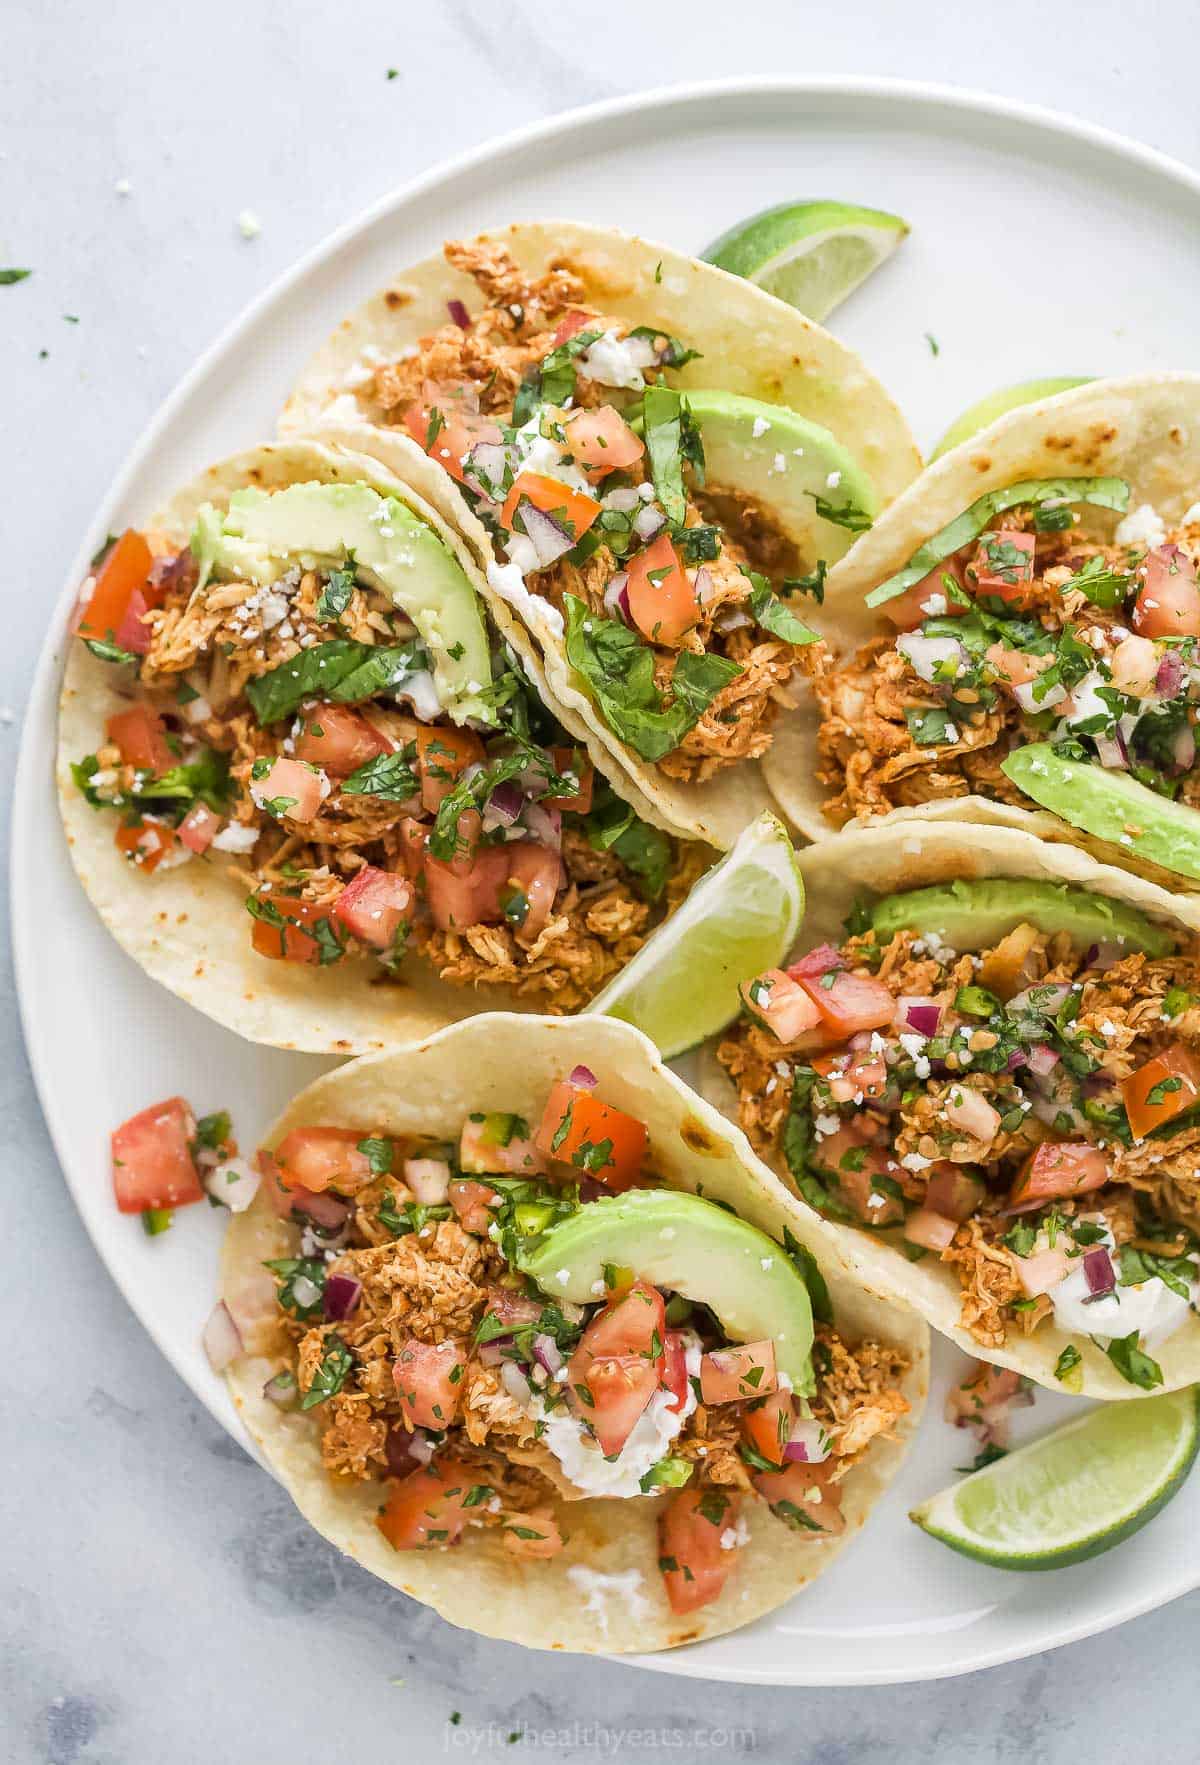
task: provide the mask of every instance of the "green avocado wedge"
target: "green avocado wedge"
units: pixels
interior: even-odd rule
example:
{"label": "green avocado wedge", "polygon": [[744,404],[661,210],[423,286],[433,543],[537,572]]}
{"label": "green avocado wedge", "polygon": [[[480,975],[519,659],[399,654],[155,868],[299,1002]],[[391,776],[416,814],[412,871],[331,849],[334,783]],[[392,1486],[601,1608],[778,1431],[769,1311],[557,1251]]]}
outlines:
{"label": "green avocado wedge", "polygon": [[915,1524],[962,1555],[1008,1570],[1038,1571],[1057,1568],[1099,1556],[1146,1525],[1177,1494],[1195,1460],[1200,1442],[1200,1393],[1193,1387],[1157,1397],[1102,1405],[1036,1441],[1013,1452],[933,1496],[909,1514]]}
{"label": "green avocado wedge", "polygon": [[1000,417],[1017,408],[1089,383],[1091,377],[1062,376],[1033,379],[996,390],[969,406],[949,426],[929,456],[930,463],[965,442]]}
{"label": "green avocado wedge", "polygon": [[881,898],[871,911],[871,926],[881,938],[889,939],[903,929],[936,936],[958,953],[992,947],[1018,924],[1029,923],[1050,934],[1067,932],[1079,946],[1112,941],[1153,957],[1168,955],[1177,943],[1171,933],[1128,905],[1063,884],[1000,878],[974,882],[963,880]]}
{"label": "green avocado wedge", "polygon": [[523,1259],[523,1269],[548,1296],[587,1305],[603,1295],[605,1265],[631,1268],[636,1276],[711,1308],[732,1341],[774,1340],[777,1369],[788,1375],[796,1392],[809,1393],[814,1387],[811,1354],[813,1339],[812,1307],[806,1282],[779,1243],[715,1204],[685,1192],[646,1189],[596,1200],[548,1230]]}
{"label": "green avocado wedge", "polygon": [[1183,804],[1164,798],[1127,774],[1059,756],[1050,744],[1034,744],[1013,750],[1001,764],[1005,775],[1034,801],[1073,826],[1132,855],[1195,881],[1200,881],[1200,814]]}

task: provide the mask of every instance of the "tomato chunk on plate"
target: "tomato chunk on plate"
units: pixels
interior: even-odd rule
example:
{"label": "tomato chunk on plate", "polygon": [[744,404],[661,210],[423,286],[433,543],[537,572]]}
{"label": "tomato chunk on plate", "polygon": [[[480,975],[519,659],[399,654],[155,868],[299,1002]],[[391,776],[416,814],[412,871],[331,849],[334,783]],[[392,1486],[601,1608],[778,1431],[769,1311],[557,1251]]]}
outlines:
{"label": "tomato chunk on plate", "polygon": [[589,530],[601,512],[600,502],[552,477],[540,473],[522,472],[517,477],[508,493],[500,515],[500,525],[509,532],[515,531],[513,524],[522,503],[527,502],[550,517],[562,527],[573,544]]}
{"label": "tomato chunk on plate", "polygon": [[174,1097],[137,1113],[114,1131],[111,1137],[112,1171],[117,1207],[125,1213],[172,1209],[203,1200],[204,1193],[190,1150],[196,1134],[196,1121],[190,1105],[181,1097]]}
{"label": "tomato chunk on plate", "polygon": [[795,1420],[793,1400],[787,1391],[778,1390],[747,1406],[742,1416],[742,1427],[744,1435],[760,1456],[773,1464],[783,1466],[785,1449],[790,1439]]}
{"label": "tomato chunk on plate", "polygon": [[751,1474],[754,1487],[768,1502],[773,1512],[803,1534],[834,1536],[844,1531],[846,1522],[841,1510],[839,1485],[831,1481],[829,1469],[825,1464],[811,1464],[795,1460],[776,1472],[758,1472]]}
{"label": "tomato chunk on plate", "polygon": [[301,732],[295,743],[296,758],[322,769],[332,776],[344,778],[372,759],[390,751],[390,746],[364,716],[350,707],[327,703],[318,706],[304,716]]}
{"label": "tomato chunk on plate", "polygon": [[706,1406],[749,1400],[769,1394],[776,1389],[776,1358],[773,1338],[733,1346],[705,1353],[701,1362],[701,1397]]}
{"label": "tomato chunk on plate", "polygon": [[177,845],[177,832],[165,823],[144,819],[132,825],[118,827],[114,837],[116,846],[130,863],[146,874],[152,874]]}
{"label": "tomato chunk on plate", "polygon": [[722,1548],[722,1538],[732,1530],[735,1538],[739,1512],[739,1497],[716,1488],[700,1489],[684,1488],[672,1497],[659,1518],[659,1565],[671,1609],[682,1616],[713,1602],[720,1594],[737,1560],[737,1548]]}
{"label": "tomato chunk on plate", "polygon": [[564,428],[568,441],[568,450],[590,481],[598,482],[613,471],[632,467],[643,457],[644,444],[612,405],[581,409],[565,420]]}
{"label": "tomato chunk on plate", "polygon": [[260,907],[273,909],[281,923],[256,917],[252,928],[252,946],[257,953],[270,959],[318,965],[332,955],[327,943],[323,946],[310,929],[324,923],[329,929],[329,910],[320,905],[281,895],[260,894],[251,897]]}
{"label": "tomato chunk on plate", "polygon": [[453,788],[459,776],[470,765],[484,763],[484,750],[479,737],[470,731],[436,725],[432,727],[423,726],[417,733],[417,759],[422,807],[429,813],[436,813],[443,799]]}
{"label": "tomato chunk on plate", "polygon": [[1195,567],[1188,555],[1177,546],[1165,545],[1150,551],[1138,569],[1142,583],[1132,615],[1133,628],[1143,636],[1154,638],[1200,636],[1200,589],[1197,585]]}
{"label": "tomato chunk on plate", "polygon": [[572,1391],[577,1413],[591,1426],[602,1452],[607,1456],[619,1453],[659,1387],[657,1366],[636,1353],[595,1357],[588,1368],[584,1388]]}
{"label": "tomato chunk on plate", "polygon": [[1019,605],[1027,596],[1034,574],[1036,538],[1032,532],[1003,528],[981,534],[976,552],[967,570],[968,581],[972,583],[980,595],[990,596]]}

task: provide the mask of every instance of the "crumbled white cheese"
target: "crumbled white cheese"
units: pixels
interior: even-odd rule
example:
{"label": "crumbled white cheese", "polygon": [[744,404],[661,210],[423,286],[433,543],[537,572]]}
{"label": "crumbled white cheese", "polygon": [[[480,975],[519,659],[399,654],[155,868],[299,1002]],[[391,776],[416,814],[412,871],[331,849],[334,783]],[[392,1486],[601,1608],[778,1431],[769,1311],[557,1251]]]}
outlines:
{"label": "crumbled white cheese", "polygon": [[760,416],[756,416],[753,421],[751,432],[753,439],[759,439],[768,432],[771,426],[768,420]]}
{"label": "crumbled white cheese", "polygon": [[1129,514],[1117,525],[1114,537],[1117,544],[1121,546],[1144,545],[1149,548],[1162,544],[1166,537],[1165,525],[1152,505],[1144,503]]}
{"label": "crumbled white cheese", "polygon": [[211,849],[237,854],[244,854],[250,852],[256,844],[259,836],[258,831],[255,827],[236,822],[231,822],[220,831],[210,843]]}
{"label": "crumbled white cheese", "polygon": [[604,1573],[580,1564],[572,1564],[566,1571],[567,1577],[584,1597],[584,1609],[595,1617],[603,1634],[608,1634],[609,1616],[606,1600],[614,1597],[624,1602],[635,1620],[644,1617],[650,1610],[650,1602],[641,1591],[643,1583],[642,1573],[636,1567],[617,1573]]}

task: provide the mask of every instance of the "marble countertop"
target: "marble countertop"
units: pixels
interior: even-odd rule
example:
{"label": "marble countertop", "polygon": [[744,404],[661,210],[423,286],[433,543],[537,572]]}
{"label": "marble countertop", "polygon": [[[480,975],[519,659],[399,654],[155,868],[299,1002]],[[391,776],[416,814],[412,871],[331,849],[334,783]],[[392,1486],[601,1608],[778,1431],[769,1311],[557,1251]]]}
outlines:
{"label": "marble countertop", "polygon": [[[24,1060],[7,948],[0,980],[0,1100],[10,1148],[4,1219],[10,1271],[0,1291],[0,1427],[5,1463],[0,1499],[0,1752],[21,1765],[135,1765],[436,1758],[743,1757],[822,1764],[1109,1760],[1135,1749],[1160,1761],[1195,1759],[1194,1724],[1168,1685],[1191,1687],[1200,1639],[1200,1594],[1089,1643],[970,1678],[924,1686],[819,1692],[716,1686],[525,1652],[458,1633],[338,1558],[194,1400],[129,1314],[86,1238],[59,1177]],[[44,626],[42,588],[60,582],[81,526],[145,421],[198,352],[246,302],[334,226],[438,158],[536,117],[646,85],[745,72],[871,73],[954,81],[1071,110],[1197,162],[1197,109],[1171,58],[1189,39],[1187,0],[1093,1],[1084,14],[1027,0],[950,12],[935,0],[845,0],[827,11],[785,0],[758,0],[732,20],[713,0],[681,8],[614,0],[592,13],[507,0],[447,0],[418,9],[369,0],[341,8],[299,0],[281,8],[214,0],[202,8],[9,0],[0,78],[0,263],[36,269],[27,285],[0,294],[7,634],[0,656],[0,778],[10,780],[21,706]],[[262,220],[261,235],[243,239],[236,218],[249,208]]]}

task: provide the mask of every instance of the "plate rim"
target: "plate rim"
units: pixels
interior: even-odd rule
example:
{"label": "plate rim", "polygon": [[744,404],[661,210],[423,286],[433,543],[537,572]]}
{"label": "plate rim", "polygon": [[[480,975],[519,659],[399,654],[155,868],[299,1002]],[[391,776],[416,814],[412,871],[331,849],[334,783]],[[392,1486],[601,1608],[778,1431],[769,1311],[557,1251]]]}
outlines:
{"label": "plate rim", "polygon": [[[94,509],[47,620],[23,715],[9,822],[9,925],[19,1022],[34,1089],[61,1174],[98,1259],[137,1319],[177,1375],[224,1428],[229,1419],[180,1369],[171,1347],[126,1277],[108,1258],[79,1199],[83,1178],[64,1157],[60,1118],[65,1107],[44,1050],[33,1036],[35,881],[21,860],[22,833],[53,793],[53,757],[62,639],[79,580],[100,533],[150,453],[198,385],[264,314],[337,256],[359,236],[434,190],[534,145],[646,112],[730,105],[758,98],[878,101],[915,110],[943,108],[962,117],[1025,125],[1135,165],[1200,200],[1200,173],[1172,155],[1108,127],[1044,105],[953,84],[884,76],[809,74],[792,76],[756,75],[671,83],[626,93],[538,118],[440,161],[380,197],[316,242],[220,328],[158,406],[122,460]],[[756,1685],[835,1686],[920,1683],[970,1673],[1084,1640],[1160,1608],[1200,1586],[1200,1558],[1190,1570],[1101,1614],[1074,1621],[1034,1648],[1000,1642],[956,1663],[792,1673],[788,1677],[709,1662],[703,1649],[603,1657],[663,1674]]]}

